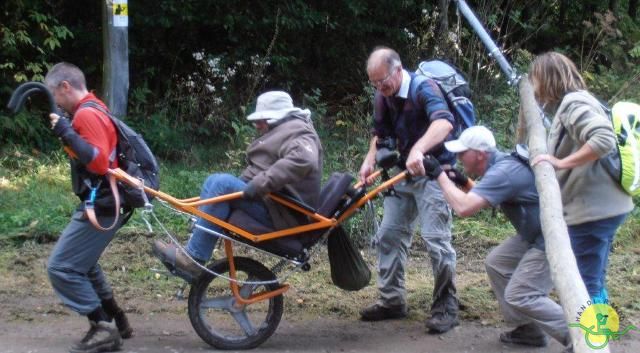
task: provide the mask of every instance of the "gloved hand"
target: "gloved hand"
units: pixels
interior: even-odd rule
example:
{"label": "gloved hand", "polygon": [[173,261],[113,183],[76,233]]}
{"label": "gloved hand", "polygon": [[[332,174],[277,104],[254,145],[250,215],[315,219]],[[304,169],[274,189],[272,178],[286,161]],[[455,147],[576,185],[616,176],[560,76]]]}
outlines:
{"label": "gloved hand", "polygon": [[464,187],[467,185],[469,178],[460,171],[454,168],[445,171],[449,179],[459,186]]}
{"label": "gloved hand", "polygon": [[71,129],[71,124],[69,120],[56,114],[50,114],[50,118],[53,132],[57,137],[63,137],[68,130],[69,129]]}
{"label": "gloved hand", "polygon": [[257,190],[254,184],[250,182],[249,182],[243,191],[243,199],[251,201],[257,200],[259,197]]}
{"label": "gloved hand", "polygon": [[436,179],[443,171],[441,166],[437,159],[430,155],[426,155],[423,160],[423,164],[425,171],[425,175],[431,179]]}

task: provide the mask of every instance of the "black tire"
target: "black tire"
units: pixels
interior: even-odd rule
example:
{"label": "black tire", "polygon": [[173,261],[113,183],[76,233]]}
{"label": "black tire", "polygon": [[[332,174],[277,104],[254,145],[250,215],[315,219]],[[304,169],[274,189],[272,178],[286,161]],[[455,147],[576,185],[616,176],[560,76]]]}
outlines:
{"label": "black tire", "polygon": [[[248,349],[257,347],[270,337],[275,331],[281,319],[283,312],[283,298],[282,294],[269,299],[245,306],[238,309],[233,308],[234,300],[229,281],[205,272],[194,282],[190,291],[188,302],[188,311],[190,320],[197,334],[210,345],[219,349]],[[237,279],[247,281],[270,281],[276,279],[275,275],[267,268],[257,261],[242,257],[235,257],[235,263]],[[240,289],[243,297],[247,297],[252,293],[273,290],[281,287],[276,283],[265,285],[241,285]],[[226,258],[207,266],[215,273],[229,275],[229,264]]]}

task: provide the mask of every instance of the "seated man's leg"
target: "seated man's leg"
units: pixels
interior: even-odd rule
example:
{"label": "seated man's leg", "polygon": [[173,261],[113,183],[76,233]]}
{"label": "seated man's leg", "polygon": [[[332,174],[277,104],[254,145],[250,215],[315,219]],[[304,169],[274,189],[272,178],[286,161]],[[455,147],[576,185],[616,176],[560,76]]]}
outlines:
{"label": "seated man's leg", "polygon": [[[197,264],[190,260],[188,256],[199,262],[203,264],[210,258],[217,241],[218,237],[206,231],[196,227],[185,248],[189,256],[177,251],[175,244],[167,244],[158,240],[154,244],[154,253],[168,266],[176,270],[176,274],[189,281],[198,276],[202,270]],[[261,221],[266,218],[269,222],[266,226],[271,224],[266,208],[261,201],[248,201],[240,199],[230,202],[223,202],[201,206],[200,210],[222,220],[227,220],[233,208],[241,208]],[[204,184],[200,196],[202,200],[245,190],[246,183],[240,179],[230,174],[213,174],[208,177]],[[221,233],[221,228],[205,219],[199,218],[196,225]]]}
{"label": "seated man's leg", "polygon": [[[203,185],[202,191],[200,195],[201,200],[215,197],[244,190],[246,183],[240,179],[230,174],[212,174],[207,179]],[[198,261],[205,262],[210,258],[214,247],[217,242],[218,237],[203,230],[196,227],[193,231],[192,235],[186,247],[187,252]],[[200,210],[219,219],[226,220],[230,214],[231,208],[229,202],[220,202],[222,203],[211,204],[200,206]],[[222,232],[221,228],[205,219],[199,218],[196,223],[196,226],[200,226],[216,232]]]}

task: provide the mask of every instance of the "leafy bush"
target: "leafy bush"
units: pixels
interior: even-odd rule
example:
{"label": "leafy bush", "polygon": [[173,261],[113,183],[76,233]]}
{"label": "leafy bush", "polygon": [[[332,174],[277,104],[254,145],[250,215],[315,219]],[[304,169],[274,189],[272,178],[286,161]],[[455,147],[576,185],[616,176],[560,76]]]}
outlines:
{"label": "leafy bush", "polygon": [[[54,50],[61,48],[64,41],[73,38],[71,31],[54,16],[52,7],[49,3],[8,0],[2,5],[3,9],[0,13],[0,90],[0,101],[3,108],[13,90],[21,83],[28,81],[42,81],[47,70],[54,58]],[[36,121],[37,117],[46,115],[36,111],[32,115],[25,113],[14,116],[4,109],[0,113],[0,145],[17,144],[48,150],[53,146],[46,124]]]}

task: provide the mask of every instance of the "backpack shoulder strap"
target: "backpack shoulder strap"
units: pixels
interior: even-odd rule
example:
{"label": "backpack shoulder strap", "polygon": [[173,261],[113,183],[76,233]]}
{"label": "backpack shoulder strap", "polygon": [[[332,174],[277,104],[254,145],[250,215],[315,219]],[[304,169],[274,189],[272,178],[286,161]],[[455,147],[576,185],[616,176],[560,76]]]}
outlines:
{"label": "backpack shoulder strap", "polygon": [[117,118],[111,113],[111,112],[100,105],[97,102],[93,101],[89,101],[85,102],[80,105],[78,111],[79,109],[88,108],[92,108],[101,112],[108,116],[112,121]]}
{"label": "backpack shoulder strap", "polygon": [[408,95],[414,107],[418,107],[419,105],[417,94],[418,87],[429,78],[419,73],[412,73],[411,75],[410,73],[411,78]]}
{"label": "backpack shoulder strap", "polygon": [[[108,173],[107,179],[108,179],[111,191],[114,198],[115,208],[115,217],[113,223],[107,227],[103,227],[99,222],[95,213],[93,202],[95,200],[85,200],[85,212],[87,217],[94,227],[102,231],[107,231],[113,229],[118,223],[120,211],[120,195],[114,175]],[[116,131],[116,135],[118,135],[119,127],[115,119],[116,119],[112,114],[94,101],[87,101],[80,105],[79,109],[88,108],[93,108],[107,115],[112,122]],[[116,150],[114,149],[111,154],[110,159],[112,162],[116,157]]]}

